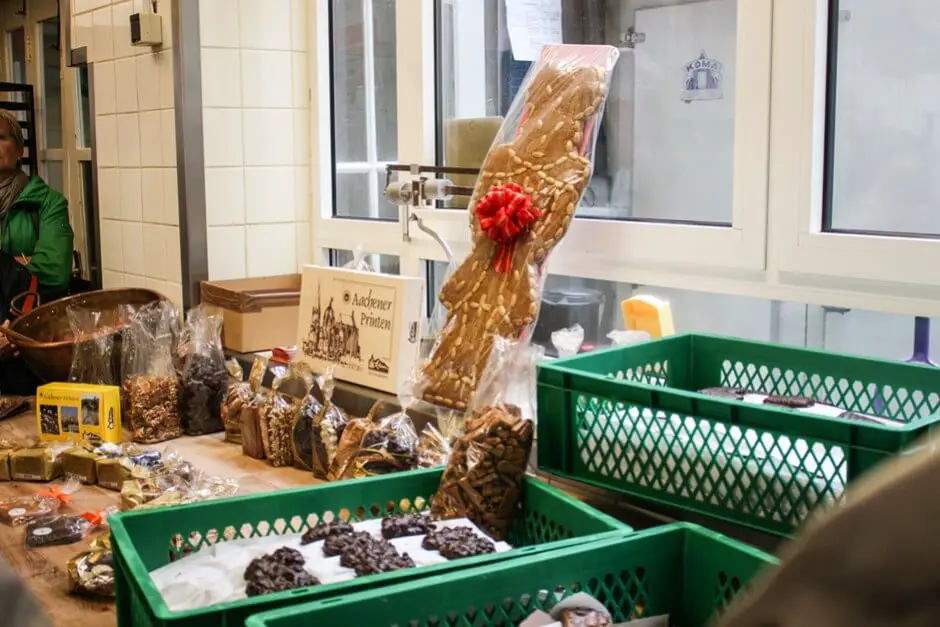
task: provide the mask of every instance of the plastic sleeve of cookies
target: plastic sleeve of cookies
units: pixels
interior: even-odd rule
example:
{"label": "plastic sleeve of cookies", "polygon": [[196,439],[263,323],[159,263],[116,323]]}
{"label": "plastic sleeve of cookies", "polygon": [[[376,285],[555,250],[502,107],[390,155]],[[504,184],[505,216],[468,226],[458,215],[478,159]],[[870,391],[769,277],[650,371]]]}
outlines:
{"label": "plastic sleeve of cookies", "polygon": [[448,314],[422,369],[418,396],[431,404],[466,411],[484,372],[495,337],[528,341],[537,320],[550,253],[565,235],[592,175],[594,151],[619,50],[610,46],[545,46],[541,56],[528,73],[484,161],[469,204],[468,217],[472,238],[471,251],[443,283],[438,299]]}

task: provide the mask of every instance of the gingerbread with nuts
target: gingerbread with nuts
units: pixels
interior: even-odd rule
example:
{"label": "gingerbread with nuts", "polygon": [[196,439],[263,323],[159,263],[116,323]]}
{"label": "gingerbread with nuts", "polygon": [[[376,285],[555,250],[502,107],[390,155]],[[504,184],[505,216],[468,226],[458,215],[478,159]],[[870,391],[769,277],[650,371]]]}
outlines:
{"label": "gingerbread with nuts", "polygon": [[439,299],[447,310],[447,322],[427,362],[423,365],[422,398],[431,403],[464,411],[476,389],[497,335],[510,339],[527,339],[537,318],[549,254],[565,235],[592,174],[591,156],[618,51],[610,46],[547,45],[516,99],[482,167],[470,204],[471,252],[442,287]]}

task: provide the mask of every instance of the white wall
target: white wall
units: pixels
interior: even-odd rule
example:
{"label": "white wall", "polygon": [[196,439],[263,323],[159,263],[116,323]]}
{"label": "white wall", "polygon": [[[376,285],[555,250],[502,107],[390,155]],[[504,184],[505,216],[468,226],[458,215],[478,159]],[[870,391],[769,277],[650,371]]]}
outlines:
{"label": "white wall", "polygon": [[178,194],[176,159],[171,14],[171,0],[158,0],[158,11],[163,17],[164,46],[158,52],[146,47],[135,47],[130,44],[129,15],[144,11],[144,0],[72,0],[72,48],[86,47],[94,72],[96,146],[103,281],[105,287],[144,287],[157,290],[177,302],[182,303]]}
{"label": "white wall", "polygon": [[307,57],[307,0],[200,0],[200,6],[209,270],[209,278],[214,280],[294,273],[310,256],[311,193],[309,186],[309,87]]}

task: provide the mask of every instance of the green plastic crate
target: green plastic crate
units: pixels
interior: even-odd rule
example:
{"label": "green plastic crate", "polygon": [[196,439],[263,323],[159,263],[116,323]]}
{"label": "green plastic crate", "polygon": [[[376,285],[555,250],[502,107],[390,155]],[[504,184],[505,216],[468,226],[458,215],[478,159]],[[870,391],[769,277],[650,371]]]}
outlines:
{"label": "green plastic crate", "polygon": [[[937,421],[940,404],[940,369],[705,335],[683,335],[641,344],[595,352],[541,365],[538,376],[538,463],[541,471],[778,535],[790,535],[815,508],[838,501],[846,485],[889,456],[902,451]],[[738,386],[769,394],[805,395],[850,411],[893,418],[905,423],[898,427],[801,414],[785,409],[704,396],[695,391],[715,386]]]}
{"label": "green plastic crate", "polygon": [[608,535],[629,533],[631,528],[534,478],[525,478],[522,507],[507,540],[516,548],[510,551],[441,564],[358,578],[353,580],[263,596],[191,611],[170,612],[148,574],[176,558],[215,542],[281,533],[301,532],[320,521],[339,517],[359,520],[424,509],[439,484],[442,469],[432,469],[217,500],[202,503],[120,514],[109,519],[113,541],[118,625],[122,627],[240,627],[248,616],[269,609],[468,568],[566,547]]}
{"label": "green plastic crate", "polygon": [[692,524],[672,524],[624,537],[601,540],[560,551],[422,580],[419,585],[407,584],[269,612],[250,618],[245,627],[307,627],[315,625],[354,625],[358,627],[422,627],[459,626],[490,627],[518,624],[536,609],[549,610],[556,602],[576,592],[587,592],[606,605],[616,622],[668,614],[672,626],[703,627],[712,616],[724,609],[759,570],[777,564],[774,558],[756,549]]}

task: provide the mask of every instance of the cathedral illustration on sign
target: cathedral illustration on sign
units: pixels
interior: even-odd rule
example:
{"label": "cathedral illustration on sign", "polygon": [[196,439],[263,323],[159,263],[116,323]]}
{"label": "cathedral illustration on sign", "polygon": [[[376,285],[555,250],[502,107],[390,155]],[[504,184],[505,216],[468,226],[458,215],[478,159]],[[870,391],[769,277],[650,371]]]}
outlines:
{"label": "cathedral illustration on sign", "polygon": [[[331,295],[326,310],[322,309],[320,285],[318,280],[316,290],[316,304],[312,307],[310,321],[306,338],[302,341],[302,351],[309,356],[361,370],[362,357],[360,342],[360,329],[357,324],[354,310],[347,314],[339,313],[334,307],[334,299]],[[388,360],[370,355],[367,364],[368,370],[380,374],[389,374]],[[348,293],[344,298],[348,302]]]}
{"label": "cathedral illustration on sign", "polygon": [[715,59],[710,58],[703,49],[699,56],[684,67],[686,75],[681,98],[684,102],[689,103],[695,101],[718,100],[723,98],[722,81],[722,63]]}
{"label": "cathedral illustration on sign", "polygon": [[333,362],[347,364],[352,361],[362,362],[359,333],[354,314],[346,316],[335,312],[332,295],[325,310],[321,309],[320,285],[318,281],[316,295],[316,303],[312,309],[310,323],[306,339],[303,342],[302,349],[306,355]]}

